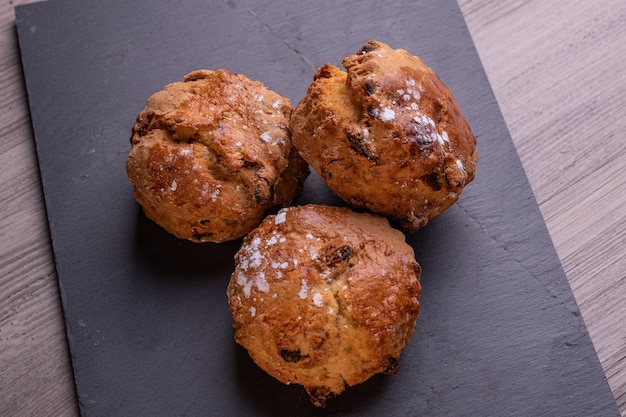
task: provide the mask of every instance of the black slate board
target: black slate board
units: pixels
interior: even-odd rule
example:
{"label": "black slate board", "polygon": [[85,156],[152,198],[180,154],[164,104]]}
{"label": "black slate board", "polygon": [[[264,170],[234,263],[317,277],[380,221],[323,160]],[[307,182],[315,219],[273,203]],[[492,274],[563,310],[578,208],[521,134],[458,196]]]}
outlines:
{"label": "black slate board", "polygon": [[[81,412],[85,416],[323,415],[534,416],[618,416],[618,411],[457,4],[453,1],[263,1],[53,0],[16,7],[18,34]],[[300,386],[283,386],[255,366],[244,351],[234,343],[225,290],[240,241],[221,244],[195,244],[173,238],[144,217],[134,199],[124,168],[131,125],[149,95],[196,68],[222,68],[243,73],[298,103],[305,92],[315,68],[327,62],[339,65],[342,56],[355,52],[369,39],[377,39],[421,56],[450,85],[477,136],[480,156],[476,180],[465,190],[458,204],[409,239],[423,268],[422,309],[413,339],[401,359],[397,376],[377,376],[332,401],[325,411],[312,408]],[[341,204],[313,174],[299,202]]]}

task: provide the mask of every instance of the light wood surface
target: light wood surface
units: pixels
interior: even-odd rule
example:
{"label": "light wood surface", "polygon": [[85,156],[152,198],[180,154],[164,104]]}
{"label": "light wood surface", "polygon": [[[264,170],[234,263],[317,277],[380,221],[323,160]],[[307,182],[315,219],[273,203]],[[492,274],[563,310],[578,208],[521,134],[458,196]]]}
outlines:
{"label": "light wood surface", "polygon": [[[480,56],[524,166],[621,413],[626,417],[626,163],[626,3],[622,0],[507,0],[460,0],[460,4]],[[78,411],[46,216],[20,63],[15,27],[14,6],[29,1],[19,0],[0,3],[0,382],[0,416],[76,416]]]}

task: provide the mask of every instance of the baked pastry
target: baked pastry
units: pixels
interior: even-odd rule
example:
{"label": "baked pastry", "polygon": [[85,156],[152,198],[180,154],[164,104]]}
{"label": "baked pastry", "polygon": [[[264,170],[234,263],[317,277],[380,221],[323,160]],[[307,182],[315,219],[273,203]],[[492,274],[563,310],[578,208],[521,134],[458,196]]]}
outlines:
{"label": "baked pastry", "polygon": [[305,96],[294,110],[291,120],[292,141],[303,157],[314,169],[334,193],[353,206],[384,215],[393,220],[405,231],[411,233],[422,227],[433,217],[443,212],[456,202],[462,190],[474,177],[477,159],[476,140],[451,91],[422,60],[401,49],[394,50],[384,43],[371,40],[355,54],[344,58],[342,62],[345,72],[327,63],[317,70]]}
{"label": "baked pastry", "polygon": [[131,150],[126,163],[128,176],[135,188],[134,195],[148,217],[178,237],[199,242],[209,241],[220,242],[236,239],[254,228],[267,213],[292,203],[302,191],[303,182],[309,173],[308,163],[304,162],[292,145],[288,124],[292,108],[289,100],[240,74],[232,74],[224,70],[199,70],[186,75],[183,81],[170,84],[149,98],[132,129]]}
{"label": "baked pastry", "polygon": [[400,355],[412,336],[419,309],[421,268],[414,258],[413,250],[406,242],[401,231],[391,228],[386,218],[366,213],[358,213],[349,208],[317,205],[306,205],[281,209],[277,214],[268,216],[259,226],[246,236],[236,256],[236,267],[228,285],[227,294],[234,321],[236,342],[245,347],[258,366],[285,384],[295,383],[304,386],[315,406],[324,406],[328,399],[378,373],[396,373]]}

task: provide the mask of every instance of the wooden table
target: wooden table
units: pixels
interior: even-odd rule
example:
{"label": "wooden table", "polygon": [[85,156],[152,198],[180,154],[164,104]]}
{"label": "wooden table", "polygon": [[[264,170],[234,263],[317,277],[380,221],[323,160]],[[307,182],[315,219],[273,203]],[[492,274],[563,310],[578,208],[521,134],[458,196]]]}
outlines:
{"label": "wooden table", "polygon": [[[486,0],[460,0],[461,7],[527,174],[622,415],[626,416],[626,210],[626,14],[626,2],[619,0],[490,1]],[[22,74],[14,23],[14,6],[29,0],[3,2],[0,6],[0,176],[0,393],[0,416],[75,416],[78,411],[57,283]]]}

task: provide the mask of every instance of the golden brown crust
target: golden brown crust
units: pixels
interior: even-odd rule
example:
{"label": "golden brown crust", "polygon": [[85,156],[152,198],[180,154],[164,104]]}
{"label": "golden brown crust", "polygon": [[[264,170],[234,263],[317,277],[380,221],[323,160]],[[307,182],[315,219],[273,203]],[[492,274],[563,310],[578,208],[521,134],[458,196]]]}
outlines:
{"label": "golden brown crust", "polygon": [[240,237],[256,226],[269,211],[291,204],[301,191],[304,180],[308,174],[308,167],[292,146],[288,124],[292,108],[289,100],[242,75],[222,71],[198,70],[186,75],[183,82],[174,82],[150,97],[132,129],[132,149],[127,160],[127,173],[135,188],[135,197],[148,217],[178,237],[198,241],[222,242]]}
{"label": "golden brown crust", "polygon": [[382,217],[355,212],[347,208],[313,205],[281,209],[278,214],[269,216],[247,236],[236,257],[236,268],[231,277],[227,292],[234,321],[236,341],[247,349],[254,361],[269,374],[286,384],[296,383],[305,387],[315,405],[322,406],[330,398],[378,373],[394,373],[397,369],[399,356],[411,338],[418,313],[421,287],[419,281],[421,269],[415,260],[412,248],[406,243],[401,232],[390,227],[388,221]]}
{"label": "golden brown crust", "polygon": [[473,179],[477,160],[476,141],[450,89],[418,58],[403,50],[394,50],[381,42],[370,41],[356,54],[344,58],[342,63],[347,73],[329,64],[318,69],[306,95],[293,112],[290,125],[294,144],[301,154],[333,191],[352,206],[367,209],[386,216],[398,222],[405,232],[413,232],[425,225],[429,219],[443,212],[457,200],[464,186]]}

